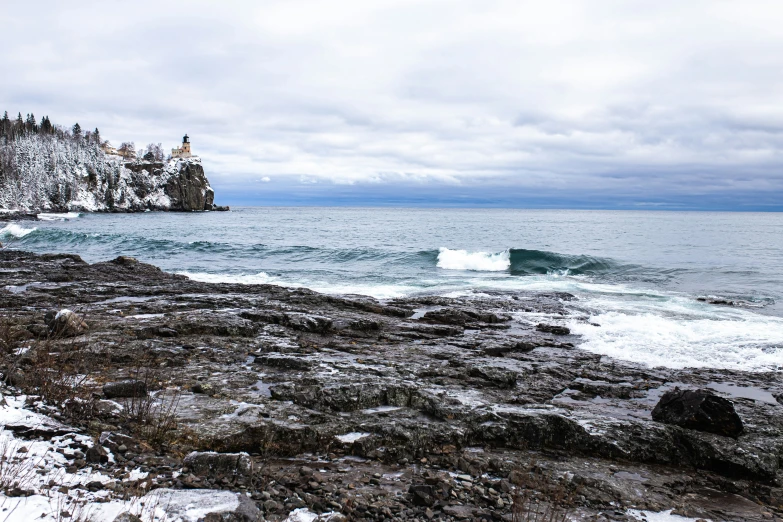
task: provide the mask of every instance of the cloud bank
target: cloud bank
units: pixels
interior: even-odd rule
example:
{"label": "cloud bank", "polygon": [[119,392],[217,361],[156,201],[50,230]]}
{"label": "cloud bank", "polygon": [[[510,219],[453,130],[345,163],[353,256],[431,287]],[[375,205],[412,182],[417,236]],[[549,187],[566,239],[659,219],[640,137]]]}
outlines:
{"label": "cloud bank", "polygon": [[783,209],[783,103],[783,4],[767,1],[726,2],[718,0],[635,2],[604,0],[503,1],[437,0],[206,2],[142,2],[125,5],[109,3],[14,2],[4,7],[4,52],[0,55],[2,108],[50,116],[56,122],[99,128],[111,141],[161,142],[170,147],[187,131],[216,188],[231,203],[444,204],[448,205]]}

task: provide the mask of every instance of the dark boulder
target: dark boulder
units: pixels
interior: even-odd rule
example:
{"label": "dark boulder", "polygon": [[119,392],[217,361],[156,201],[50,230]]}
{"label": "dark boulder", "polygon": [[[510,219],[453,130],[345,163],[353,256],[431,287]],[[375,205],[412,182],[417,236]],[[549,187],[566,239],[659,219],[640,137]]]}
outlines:
{"label": "dark boulder", "polygon": [[109,459],[106,450],[101,446],[95,443],[95,445],[86,450],[86,460],[88,463],[103,464],[107,463]]}
{"label": "dark boulder", "polygon": [[130,397],[143,397],[147,395],[147,386],[145,382],[137,380],[129,379],[129,380],[107,383],[103,387],[104,396],[108,399]]}
{"label": "dark boulder", "polygon": [[127,266],[131,266],[139,264],[139,262],[136,258],[128,256],[120,256],[109,262],[114,264]]}
{"label": "dark boulder", "polygon": [[742,421],[736,412],[732,402],[716,395],[710,391],[702,389],[692,390],[683,390],[676,388],[665,393],[652,411],[653,420],[686,428],[736,438],[742,433],[743,429]]}
{"label": "dark boulder", "polygon": [[541,323],[536,326],[536,330],[546,333],[550,333],[556,335],[569,335],[570,333],[569,328],[561,326],[544,324],[545,323]]}
{"label": "dark boulder", "polygon": [[409,486],[409,493],[412,503],[417,506],[433,506],[437,500],[435,488],[430,485],[418,484]]}

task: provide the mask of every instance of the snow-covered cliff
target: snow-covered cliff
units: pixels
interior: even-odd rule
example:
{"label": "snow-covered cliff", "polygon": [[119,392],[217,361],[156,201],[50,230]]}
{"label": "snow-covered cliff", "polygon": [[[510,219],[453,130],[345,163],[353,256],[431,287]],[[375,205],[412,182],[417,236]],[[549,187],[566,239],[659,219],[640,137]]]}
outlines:
{"label": "snow-covered cliff", "polygon": [[36,134],[5,141],[0,139],[0,208],[25,211],[121,211],[167,210],[178,211],[213,210],[214,193],[205,175],[199,158],[175,159],[168,162],[130,162],[119,156],[105,154],[98,145],[47,135]]}

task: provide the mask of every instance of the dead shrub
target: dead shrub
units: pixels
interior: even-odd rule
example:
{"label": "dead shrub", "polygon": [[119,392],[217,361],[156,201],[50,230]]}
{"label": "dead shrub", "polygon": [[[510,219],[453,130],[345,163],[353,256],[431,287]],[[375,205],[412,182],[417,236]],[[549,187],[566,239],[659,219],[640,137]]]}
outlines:
{"label": "dead shrub", "polygon": [[140,397],[129,397],[119,401],[123,407],[121,418],[128,429],[153,447],[158,448],[173,440],[172,434],[177,429],[176,412],[182,393],[179,389],[170,394],[161,392],[156,395],[151,394]]}
{"label": "dead shrub", "polygon": [[21,441],[17,440],[0,430],[0,492],[7,494],[14,490],[21,491],[25,491],[31,488],[35,482],[36,470],[37,466],[44,461],[45,454],[37,458],[30,458],[24,450],[21,454],[19,450],[24,446]]}
{"label": "dead shrub", "polygon": [[21,367],[22,371],[14,382],[26,394],[40,397],[44,403],[59,408],[73,420],[83,420],[92,417],[95,399],[88,385],[96,363],[91,355],[84,352],[80,346],[72,345],[66,347],[55,345],[54,340],[37,341],[24,356],[24,366],[17,363],[16,367]]}

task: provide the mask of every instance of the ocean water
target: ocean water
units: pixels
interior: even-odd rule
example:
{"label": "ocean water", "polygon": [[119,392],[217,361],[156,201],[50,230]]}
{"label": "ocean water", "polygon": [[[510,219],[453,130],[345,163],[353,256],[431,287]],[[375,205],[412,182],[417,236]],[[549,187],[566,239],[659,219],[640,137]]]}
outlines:
{"label": "ocean water", "polygon": [[[565,323],[584,338],[582,349],[654,366],[719,368],[776,371],[783,370],[783,213],[738,213],[527,210],[299,208],[238,208],[226,213],[62,214],[42,216],[45,221],[12,223],[0,229],[0,239],[7,247],[42,252],[72,252],[93,263],[126,254],[200,281],[262,283],[304,287],[332,294],[366,294],[382,299],[422,294],[461,295],[487,291],[563,291],[576,294],[575,317]],[[712,305],[698,298],[731,300],[739,306]]]}

